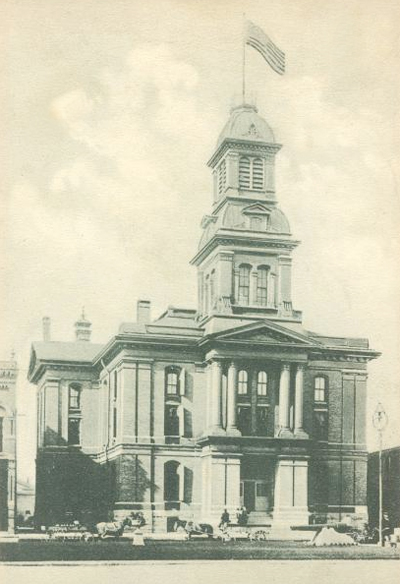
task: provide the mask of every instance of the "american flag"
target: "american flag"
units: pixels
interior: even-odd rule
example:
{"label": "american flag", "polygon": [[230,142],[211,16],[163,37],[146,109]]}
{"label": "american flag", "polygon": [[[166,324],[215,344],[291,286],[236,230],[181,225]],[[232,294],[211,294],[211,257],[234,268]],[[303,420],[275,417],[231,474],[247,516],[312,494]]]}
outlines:
{"label": "american flag", "polygon": [[245,31],[245,43],[256,49],[263,57],[275,72],[281,75],[283,75],[285,71],[285,55],[272,41],[264,32],[261,28],[252,23],[251,21],[247,21]]}

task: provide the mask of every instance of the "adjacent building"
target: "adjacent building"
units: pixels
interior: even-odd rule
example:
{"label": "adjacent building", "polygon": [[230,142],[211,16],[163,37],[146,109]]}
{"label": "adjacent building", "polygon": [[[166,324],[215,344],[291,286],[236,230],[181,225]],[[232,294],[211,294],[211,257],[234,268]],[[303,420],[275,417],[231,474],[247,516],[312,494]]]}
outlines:
{"label": "adjacent building", "polygon": [[[385,525],[391,529],[400,527],[400,446],[382,450],[382,509],[385,516]],[[369,454],[368,461],[368,500],[369,518],[371,525],[377,527],[379,524],[379,450]]]}
{"label": "adjacent building", "polygon": [[367,520],[367,463],[365,420],[368,361],[378,356],[363,338],[339,338],[309,331],[292,302],[292,253],[300,242],[293,238],[287,217],[280,208],[275,186],[275,159],[281,147],[271,129],[252,104],[233,108],[208,163],[214,184],[210,212],[202,218],[202,235],[192,261],[198,276],[197,309],[170,307],[153,321],[149,301],[138,301],[136,321],[123,323],[106,345],[91,344],[91,324],[84,315],[75,323],[75,342],[51,342],[48,318],[44,322],[44,341],[33,343],[28,379],[38,387],[38,433],[36,513],[42,524],[61,520],[65,515],[99,518],[125,515],[139,508],[145,513],[149,530],[168,530],[178,515],[216,522],[225,508],[232,513],[243,504],[250,513],[250,523],[292,525],[352,516],[355,521]]}
{"label": "adjacent building", "polygon": [[16,362],[13,358],[9,361],[0,361],[0,531],[13,531],[16,512],[16,384],[18,371]]}

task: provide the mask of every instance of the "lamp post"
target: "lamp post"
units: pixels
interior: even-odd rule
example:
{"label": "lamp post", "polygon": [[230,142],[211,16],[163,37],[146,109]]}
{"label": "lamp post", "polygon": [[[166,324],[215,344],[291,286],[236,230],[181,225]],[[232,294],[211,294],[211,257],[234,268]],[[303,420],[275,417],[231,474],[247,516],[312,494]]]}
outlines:
{"label": "lamp post", "polygon": [[375,428],[379,434],[379,542],[378,542],[381,547],[384,543],[383,538],[383,506],[382,461],[382,436],[385,429],[388,423],[388,417],[384,409],[382,404],[379,402],[377,406],[373,415],[373,424]]}

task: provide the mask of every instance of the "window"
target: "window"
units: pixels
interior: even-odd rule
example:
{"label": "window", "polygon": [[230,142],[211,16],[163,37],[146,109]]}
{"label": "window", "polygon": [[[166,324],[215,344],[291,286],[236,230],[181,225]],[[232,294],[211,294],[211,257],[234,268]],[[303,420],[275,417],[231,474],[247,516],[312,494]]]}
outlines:
{"label": "window", "polygon": [[257,158],[253,160],[252,188],[258,190],[262,190],[264,185],[264,168],[263,159]]}
{"label": "window", "polygon": [[252,230],[261,231],[262,229],[262,219],[259,217],[250,217],[250,229]]}
{"label": "window", "polygon": [[226,162],[227,161],[223,160],[220,165],[218,171],[218,193],[221,195],[223,193],[226,183]]}
{"label": "window", "polygon": [[316,376],[314,380],[314,401],[317,402],[325,402],[326,400],[326,381],[325,377],[320,376]]}
{"label": "window", "polygon": [[115,369],[114,374],[114,401],[117,401],[118,393],[118,373]]}
{"label": "window", "polygon": [[259,371],[257,377],[257,395],[261,397],[266,397],[267,395],[267,383],[268,379],[267,374],[265,371]]}
{"label": "window", "polygon": [[178,386],[179,382],[179,378],[178,371],[174,369],[167,369],[166,372],[166,391],[167,395],[171,396],[175,396],[179,395],[179,388]]}
{"label": "window", "polygon": [[165,409],[164,432],[164,435],[169,438],[168,442],[173,443],[179,441],[180,430],[179,425],[178,406],[166,406]]}
{"label": "window", "polygon": [[80,395],[81,389],[79,386],[75,385],[71,385],[69,388],[69,409],[80,409]]}
{"label": "window", "polygon": [[238,428],[243,436],[247,436],[251,435],[251,411],[250,407],[238,406]]}
{"label": "window", "polygon": [[314,411],[314,439],[322,441],[328,441],[328,420],[327,411]]}
{"label": "window", "polygon": [[239,285],[238,294],[239,298],[238,299],[240,304],[249,305],[250,281],[250,266],[242,264],[244,265],[239,266]]}
{"label": "window", "polygon": [[251,158],[243,156],[239,158],[239,188],[246,189],[263,190],[264,186],[264,161],[260,158]]}
{"label": "window", "polygon": [[249,189],[251,184],[250,173],[251,163],[249,157],[240,157],[239,162],[239,188],[244,189]]}
{"label": "window", "polygon": [[77,418],[70,417],[68,421],[68,444],[71,445],[80,445],[80,420],[81,419]]}
{"label": "window", "polygon": [[257,407],[257,435],[260,436],[266,436],[267,434],[267,416],[268,412],[267,407],[263,406],[265,407]]}
{"label": "window", "polygon": [[179,470],[180,464],[176,461],[169,461],[164,464],[164,501],[178,502],[180,499],[180,481]]}
{"label": "window", "polygon": [[248,375],[247,371],[244,370],[240,370],[238,374],[238,394],[241,395],[247,395],[248,391]]}
{"label": "window", "polygon": [[257,304],[263,306],[267,306],[267,301],[268,295],[267,297],[268,287],[268,273],[269,271],[267,267],[260,267],[257,271]]}

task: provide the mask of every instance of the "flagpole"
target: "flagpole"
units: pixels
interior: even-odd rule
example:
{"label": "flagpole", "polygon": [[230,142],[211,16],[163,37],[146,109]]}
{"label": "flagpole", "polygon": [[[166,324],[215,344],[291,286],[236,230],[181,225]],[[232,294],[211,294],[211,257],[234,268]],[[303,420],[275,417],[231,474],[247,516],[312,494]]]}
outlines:
{"label": "flagpole", "polygon": [[245,67],[246,59],[245,57],[246,53],[245,49],[246,45],[245,32],[245,18],[246,16],[244,12],[243,14],[242,37],[242,92],[242,96],[243,104],[245,104],[245,92],[246,88],[245,83]]}

